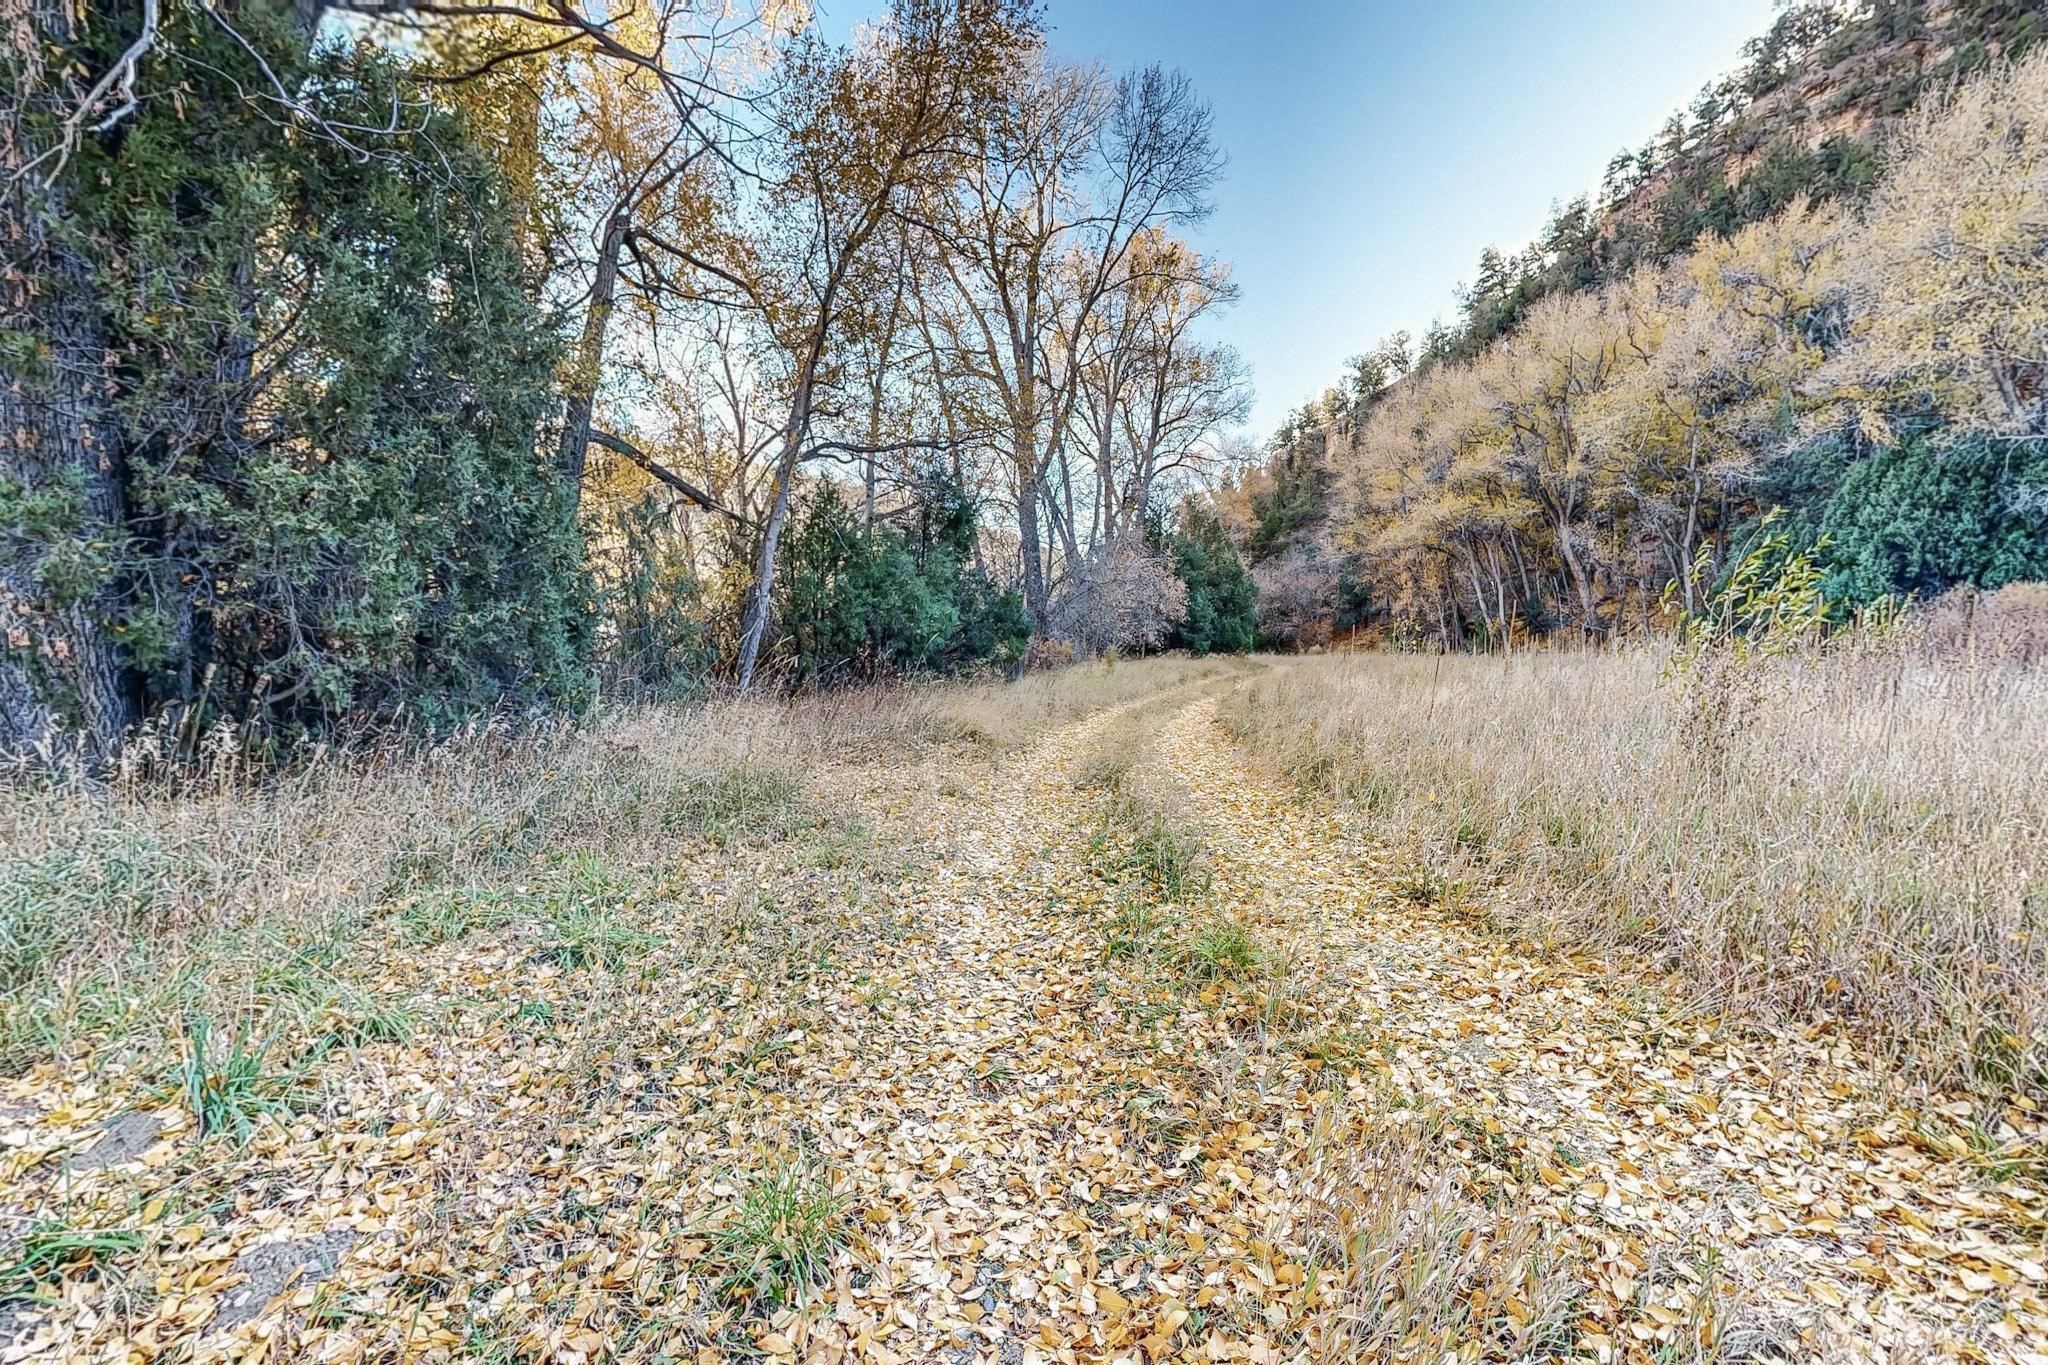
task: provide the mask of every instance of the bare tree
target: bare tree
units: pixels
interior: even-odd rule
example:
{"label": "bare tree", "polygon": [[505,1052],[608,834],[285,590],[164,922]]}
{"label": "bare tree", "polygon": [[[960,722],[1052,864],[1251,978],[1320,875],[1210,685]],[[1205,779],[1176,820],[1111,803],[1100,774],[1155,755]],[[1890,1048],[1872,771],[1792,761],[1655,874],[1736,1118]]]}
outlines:
{"label": "bare tree", "polygon": [[1124,286],[1104,299],[1082,339],[1076,421],[1094,467],[1089,543],[1144,525],[1158,484],[1206,472],[1215,462],[1220,433],[1245,419],[1251,395],[1242,363],[1230,348],[1202,345],[1196,334],[1203,318],[1235,301],[1236,291],[1225,268],[1205,261],[1160,227],[1139,240]]}
{"label": "bare tree", "polygon": [[1010,0],[899,0],[889,21],[849,49],[830,49],[813,39],[795,44],[787,58],[775,102],[779,142],[777,172],[767,185],[758,298],[784,361],[787,403],[740,644],[737,674],[741,690],[751,688],[772,609],[776,558],[798,468],[808,458],[825,452],[864,453],[862,443],[812,439],[821,399],[841,381],[837,351],[862,293],[873,293],[888,263],[889,226],[916,201],[937,196],[949,174],[957,173],[962,140],[1005,84],[1032,33],[1023,6]]}
{"label": "bare tree", "polygon": [[1006,472],[1016,517],[1026,607],[1041,630],[1048,622],[1049,580],[1041,504],[1053,507],[1054,531],[1070,555],[1080,553],[1073,521],[1047,500],[1047,476],[1059,463],[1079,394],[1080,351],[1075,344],[1107,297],[1127,283],[1134,245],[1157,226],[1201,220],[1222,161],[1211,139],[1211,116],[1184,76],[1154,67],[1112,83],[1098,69],[1063,67],[1041,54],[1011,89],[998,117],[981,128],[958,193],[932,217],[944,267],[962,307],[943,324],[964,373],[990,394],[1003,419]]}

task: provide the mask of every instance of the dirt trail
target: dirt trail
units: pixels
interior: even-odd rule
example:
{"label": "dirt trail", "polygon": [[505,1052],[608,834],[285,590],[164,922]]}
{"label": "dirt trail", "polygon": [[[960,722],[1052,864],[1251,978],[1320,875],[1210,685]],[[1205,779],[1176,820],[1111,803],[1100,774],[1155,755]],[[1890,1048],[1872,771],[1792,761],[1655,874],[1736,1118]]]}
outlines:
{"label": "dirt trail", "polygon": [[2036,1360],[2048,1346],[2039,1239],[2041,1191],[1956,1159],[1875,1098],[1882,1087],[1843,1040],[1742,1036],[1671,1015],[1653,988],[1611,979],[1595,964],[1541,958],[1425,905],[1382,850],[1351,834],[1340,816],[1304,809],[1248,771],[1220,731],[1213,697],[1183,708],[1161,736],[1164,754],[1210,847],[1219,899],[1294,957],[1283,986],[1294,1039],[1345,1038],[1374,1056],[1380,1098],[1447,1122],[1448,1147],[1474,1186],[1539,1213],[1574,1248],[1615,1347],[1642,1342],[1696,1302],[1711,1261],[1730,1353],[1776,1348],[1791,1359],[1921,1359],[1950,1354]]}
{"label": "dirt trail", "polygon": [[[99,1122],[138,1098],[41,1076],[0,1095],[15,1111],[0,1180],[20,1209],[139,1231],[144,1247],[122,1276],[68,1282],[55,1309],[15,1309],[0,1358],[318,1359],[1066,1361],[1347,1359],[1332,1333],[1388,1306],[1351,1304],[1327,1232],[1389,1192],[1336,1186],[1354,1132],[1407,1132],[1464,1207],[1538,1219],[1573,1323],[1544,1359],[1675,1360],[1711,1305],[1732,1358],[1919,1360],[1936,1354],[2046,1360],[2036,1192],[1940,1153],[1883,1106],[1839,1040],[1744,1039],[1663,1014],[1653,990],[1612,983],[1589,964],[1536,958],[1428,904],[1339,814],[1303,807],[1249,769],[1218,724],[1220,684],[1209,683],[1093,715],[1002,764],[954,751],[814,773],[811,800],[870,829],[871,845],[844,867],[783,854],[689,854],[605,893],[642,948],[578,973],[544,963],[517,931],[475,934],[411,956],[398,967],[418,999],[465,1001],[429,1039],[362,1048],[327,1065],[322,1104],[236,1152],[200,1144],[161,1099],[162,1141],[135,1161],[61,1169]],[[1132,734],[1148,799],[1203,841],[1209,893],[1146,911],[1154,941],[1117,956],[1110,928],[1146,898],[1100,873],[1093,851],[1104,796],[1079,784],[1101,754]],[[729,1229],[764,1172],[832,1183],[850,1234],[804,1311],[738,1302]],[[1223,922],[1244,927],[1263,955],[1252,973],[1190,972],[1184,943]],[[1511,1337],[1545,1293],[1534,1284],[1477,1307],[1451,1332]],[[323,1240],[325,1263],[262,1252],[284,1292],[266,1308],[248,1304],[252,1248]],[[664,956],[684,935],[729,935],[719,954]]]}

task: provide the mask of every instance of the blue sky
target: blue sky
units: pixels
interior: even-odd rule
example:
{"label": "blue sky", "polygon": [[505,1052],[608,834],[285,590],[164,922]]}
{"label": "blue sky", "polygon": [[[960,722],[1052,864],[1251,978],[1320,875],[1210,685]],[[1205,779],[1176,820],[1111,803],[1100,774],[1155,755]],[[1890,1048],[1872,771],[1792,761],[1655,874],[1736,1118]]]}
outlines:
{"label": "blue sky", "polygon": [[[1202,249],[1231,262],[1244,298],[1214,331],[1250,361],[1259,395],[1251,431],[1268,435],[1288,410],[1338,379],[1345,358],[1399,327],[1419,334],[1433,317],[1454,312],[1454,290],[1487,244],[1517,251],[1541,229],[1553,203],[1594,188],[1614,151],[1640,145],[1706,81],[1738,63],[1742,42],[1769,26],[1771,0],[1309,0],[1292,4],[1238,0],[1046,0],[1045,13],[1059,54],[1123,69],[1155,62],[1185,70],[1215,109],[1217,135],[1230,160],[1213,217],[1193,234]],[[822,0],[831,27],[881,7],[861,0]]]}

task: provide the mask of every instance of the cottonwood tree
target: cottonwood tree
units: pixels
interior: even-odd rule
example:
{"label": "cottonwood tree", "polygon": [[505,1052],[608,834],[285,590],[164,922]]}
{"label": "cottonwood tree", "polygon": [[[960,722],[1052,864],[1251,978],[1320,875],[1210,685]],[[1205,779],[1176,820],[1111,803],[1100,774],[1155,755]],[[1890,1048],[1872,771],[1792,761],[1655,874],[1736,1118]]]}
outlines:
{"label": "cottonwood tree", "polygon": [[[1202,344],[1197,331],[1205,318],[1235,302],[1237,292],[1226,269],[1207,261],[1157,227],[1137,242],[1124,285],[1104,298],[1078,342],[1081,363],[1077,371],[1079,446],[1093,465],[1087,543],[1144,525],[1153,508],[1156,485],[1199,475],[1214,464],[1219,434],[1243,420],[1251,395],[1242,364],[1229,348]],[[1061,463],[1062,521],[1079,524],[1063,448]]]}
{"label": "cottonwood tree", "polygon": [[1648,602],[1666,582],[1679,584],[1679,602],[1687,612],[1699,606],[1702,573],[1717,578],[1722,564],[1731,505],[1786,421],[1811,403],[1804,389],[1826,358],[1827,325],[1840,292],[1842,217],[1836,210],[1798,204],[1779,217],[1743,228],[1729,238],[1703,240],[1694,255],[1661,270],[1644,269],[1610,290],[1609,319],[1618,339],[1618,362],[1609,385],[1587,412],[1587,434],[1628,489],[1635,528],[1654,537],[1662,552],[1644,574],[1642,597]]}
{"label": "cottonwood tree", "polygon": [[940,197],[960,164],[959,154],[1009,81],[1034,34],[1028,12],[1017,0],[899,0],[888,20],[847,48],[831,49],[813,38],[794,43],[786,57],[772,104],[777,139],[762,201],[758,277],[752,288],[778,352],[786,404],[739,646],[737,677],[742,691],[751,688],[773,607],[776,558],[799,466],[823,452],[853,450],[859,443],[815,439],[821,402],[842,384],[839,350],[861,298],[880,292],[889,262],[890,226],[915,203]]}
{"label": "cottonwood tree", "polygon": [[942,265],[958,306],[930,314],[961,375],[986,394],[986,407],[1001,417],[1001,457],[1015,518],[1026,606],[1041,631],[1049,620],[1049,545],[1040,512],[1051,511],[1057,540],[1071,556],[1080,552],[1075,525],[1047,495],[1047,477],[1061,456],[1079,398],[1080,339],[1105,299],[1128,283],[1134,246],[1157,227],[1200,221],[1222,162],[1212,141],[1210,113],[1184,76],[1154,67],[1111,82],[1100,70],[1059,65],[1042,51],[1013,78],[996,116],[978,124],[956,189],[928,210]]}
{"label": "cottonwood tree", "polygon": [[1989,73],[1916,111],[1899,133],[1890,169],[1875,191],[1864,227],[1848,257],[1856,304],[1855,349],[1832,374],[1837,384],[1864,392],[1860,415],[1875,432],[1890,426],[1885,414],[1934,406],[1966,420],[1978,419],[2009,433],[2048,433],[2048,53],[2038,53],[2008,70]]}

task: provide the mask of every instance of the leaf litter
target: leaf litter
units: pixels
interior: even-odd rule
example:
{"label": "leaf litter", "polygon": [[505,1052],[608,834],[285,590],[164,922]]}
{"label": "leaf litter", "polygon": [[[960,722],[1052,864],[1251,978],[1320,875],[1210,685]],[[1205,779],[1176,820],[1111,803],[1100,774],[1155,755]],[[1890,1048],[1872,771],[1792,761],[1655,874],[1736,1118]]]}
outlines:
{"label": "leaf litter", "polygon": [[[255,1115],[245,1141],[202,1134],[176,1094],[120,1068],[40,1068],[0,1089],[0,1267],[18,1261],[32,1228],[96,1230],[5,1292],[0,1360],[1064,1361],[2048,1359],[2042,1163],[1985,1161],[1981,1116],[1959,1102],[1900,1107],[1873,1065],[1836,1032],[1734,1027],[1666,1005],[1655,987],[1564,955],[1536,956],[1410,888],[1392,858],[1331,810],[1300,806],[1224,740],[1213,687],[1193,686],[1077,720],[1011,761],[959,744],[811,772],[811,807],[859,819],[818,837],[682,842],[647,864],[611,869],[575,916],[500,915],[468,932],[379,945],[376,993],[418,1009],[422,1023],[320,1053],[283,1113]],[[1166,894],[1141,857],[1102,859],[1102,772],[1136,767],[1157,810],[1199,846],[1200,874]],[[1997,1118],[1996,1151],[2043,1151],[2041,1117],[2021,1100]]]}

